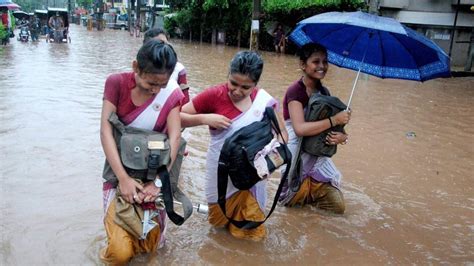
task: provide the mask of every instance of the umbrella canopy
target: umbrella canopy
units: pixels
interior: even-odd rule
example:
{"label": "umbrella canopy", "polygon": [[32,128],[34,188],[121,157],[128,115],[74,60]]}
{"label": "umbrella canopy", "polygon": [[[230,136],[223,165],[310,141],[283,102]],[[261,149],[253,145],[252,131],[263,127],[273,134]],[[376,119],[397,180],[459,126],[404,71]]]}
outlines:
{"label": "umbrella canopy", "polygon": [[13,12],[13,16],[18,19],[25,18],[25,19],[29,18],[30,14],[27,13],[23,11],[19,10]]}
{"label": "umbrella canopy", "polygon": [[430,40],[391,18],[381,17],[358,11],[359,12],[330,12],[317,15],[301,21],[292,33],[289,38],[299,46],[312,42],[320,43],[328,49],[328,61],[341,67],[356,70],[382,78],[392,78],[422,81],[440,77],[450,77],[450,59],[442,49]]}

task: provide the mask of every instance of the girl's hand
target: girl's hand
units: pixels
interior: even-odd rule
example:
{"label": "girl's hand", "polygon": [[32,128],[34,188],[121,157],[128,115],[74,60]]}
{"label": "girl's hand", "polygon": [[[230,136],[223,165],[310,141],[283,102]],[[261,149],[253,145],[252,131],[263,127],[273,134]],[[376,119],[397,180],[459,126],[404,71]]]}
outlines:
{"label": "girl's hand", "polygon": [[332,131],[326,136],[326,144],[329,145],[345,144],[348,138],[348,135],[340,132],[336,132]]}
{"label": "girl's hand", "polygon": [[204,124],[208,125],[213,128],[218,129],[226,129],[231,125],[232,121],[228,118],[222,115],[216,114],[206,114]]}
{"label": "girl's hand", "polygon": [[138,192],[142,191],[143,190],[143,186],[133,179],[133,178],[129,177],[122,180],[119,183],[119,188],[123,198],[129,203],[131,204],[138,203],[142,203],[142,202],[138,196]]}
{"label": "girl's hand", "polygon": [[344,125],[348,123],[349,123],[351,116],[351,111],[349,110],[347,111],[342,111],[338,113],[332,117],[331,118],[331,119],[334,124],[333,126],[340,125]]}
{"label": "girl's hand", "polygon": [[161,191],[161,189],[155,186],[154,182],[147,182],[144,186],[143,190],[138,194],[138,196],[141,202],[146,202],[144,203],[150,202],[154,202],[157,198],[159,194]]}

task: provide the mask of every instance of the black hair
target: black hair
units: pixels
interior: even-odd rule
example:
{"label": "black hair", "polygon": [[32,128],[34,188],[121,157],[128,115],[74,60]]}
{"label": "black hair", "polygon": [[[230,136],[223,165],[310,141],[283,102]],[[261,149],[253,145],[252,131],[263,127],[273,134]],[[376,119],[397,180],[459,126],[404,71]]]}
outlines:
{"label": "black hair", "polygon": [[231,61],[229,73],[232,74],[239,73],[237,74],[247,75],[250,79],[256,83],[259,81],[263,68],[264,63],[260,56],[256,52],[250,51],[242,51],[237,53]]}
{"label": "black hair", "polygon": [[147,42],[148,40],[152,39],[157,36],[161,34],[165,35],[167,39],[169,39],[168,36],[167,32],[162,28],[154,28],[147,30],[144,35],[144,38],[143,43]]}
{"label": "black hair", "polygon": [[136,57],[136,60],[138,64],[138,70],[143,73],[161,74],[166,73],[170,75],[173,71],[177,62],[177,57],[173,47],[161,41],[152,39],[146,42],[139,50]]}
{"label": "black hair", "polygon": [[300,48],[298,52],[300,60],[304,62],[306,62],[309,57],[314,53],[320,52],[325,54],[327,57],[327,49],[323,46],[321,44],[315,43],[307,43]]}

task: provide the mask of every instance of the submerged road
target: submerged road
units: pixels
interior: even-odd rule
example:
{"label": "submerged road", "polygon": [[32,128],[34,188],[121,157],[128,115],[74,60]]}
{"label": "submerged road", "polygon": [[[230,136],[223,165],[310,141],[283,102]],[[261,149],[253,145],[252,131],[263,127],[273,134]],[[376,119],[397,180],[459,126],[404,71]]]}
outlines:
{"label": "submerged road", "polygon": [[[289,209],[279,206],[267,223],[268,236],[263,242],[251,242],[234,239],[226,231],[211,228],[204,215],[196,213],[180,228],[169,222],[166,246],[150,256],[138,256],[131,265],[242,264],[363,264],[448,264],[461,265],[474,263],[474,127],[474,78],[439,79],[420,83],[398,80],[385,80],[364,76],[360,81],[352,103],[353,115],[347,130],[350,135],[350,143],[340,148],[333,159],[344,176],[342,189],[346,200],[346,213],[342,216],[329,216],[309,207]],[[104,82],[110,73],[131,70],[131,64],[142,40],[131,37],[124,31],[89,32],[83,26],[71,25],[71,44],[27,43],[21,43],[12,38],[8,47],[0,47],[0,263],[4,265],[100,265],[99,250],[106,244],[103,223],[101,174],[104,158],[99,137],[99,123]],[[186,66],[192,95],[212,85],[226,81],[228,63],[238,48],[172,40],[181,62]],[[180,185],[195,203],[205,202],[204,188],[205,160],[209,135],[205,126],[185,130],[183,134],[188,140],[189,156],[184,160]],[[297,57],[262,52],[265,64],[260,85],[281,101],[287,87],[300,76]],[[347,101],[356,72],[332,66],[323,82],[335,96]],[[278,179],[271,179],[269,198],[273,198]]]}

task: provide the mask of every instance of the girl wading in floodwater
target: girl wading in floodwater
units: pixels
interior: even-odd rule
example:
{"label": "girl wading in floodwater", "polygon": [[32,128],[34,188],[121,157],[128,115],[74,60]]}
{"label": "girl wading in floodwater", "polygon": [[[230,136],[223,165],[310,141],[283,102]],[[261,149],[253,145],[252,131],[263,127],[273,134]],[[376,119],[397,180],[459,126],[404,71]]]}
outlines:
{"label": "girl wading in floodwater", "polygon": [[[157,209],[146,204],[155,202],[161,189],[161,179],[157,174],[154,180],[141,184],[134,179],[137,173],[131,173],[124,167],[114,138],[113,127],[109,120],[112,114],[116,113],[120,122],[131,127],[150,130],[167,134],[170,145],[170,153],[171,163],[167,165],[169,171],[176,159],[181,137],[180,108],[184,96],[178,84],[170,78],[177,61],[177,56],[172,47],[158,40],[150,40],[141,47],[133,64],[133,72],[113,74],[108,77],[105,84],[104,96],[101,120],[101,140],[107,162],[104,172],[105,181],[103,185],[105,218],[104,223],[107,235],[107,246],[101,252],[101,258],[104,262],[116,265],[127,264],[136,254],[152,252],[164,244],[164,234],[166,226],[166,213],[164,209]],[[144,239],[140,239],[118,224],[116,218],[116,209],[120,200],[115,196],[118,188],[122,199],[120,203],[124,202],[143,209],[148,208],[156,215],[153,220],[157,225],[146,234]]]}
{"label": "girl wading in floodwater", "polygon": [[[298,137],[315,136],[326,130],[338,125],[346,125],[350,119],[350,111],[342,111],[329,118],[311,122],[305,121],[305,108],[307,108],[310,97],[314,92],[324,95],[329,95],[329,90],[322,85],[321,81],[325,76],[328,69],[327,52],[326,48],[318,44],[311,43],[303,46],[300,50],[300,67],[303,72],[303,76],[288,88],[283,101],[283,113],[289,138],[288,146],[292,153],[293,157],[297,156]],[[280,195],[280,202],[287,206],[310,204],[326,211],[341,214],[345,212],[345,205],[343,195],[339,188],[342,176],[335,166],[330,158],[322,156],[318,157],[301,151],[302,173],[295,177],[299,182],[299,188],[295,193],[287,186]],[[346,144],[349,136],[342,132],[331,131],[326,138],[326,145]]]}

